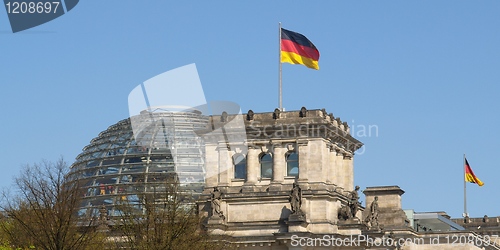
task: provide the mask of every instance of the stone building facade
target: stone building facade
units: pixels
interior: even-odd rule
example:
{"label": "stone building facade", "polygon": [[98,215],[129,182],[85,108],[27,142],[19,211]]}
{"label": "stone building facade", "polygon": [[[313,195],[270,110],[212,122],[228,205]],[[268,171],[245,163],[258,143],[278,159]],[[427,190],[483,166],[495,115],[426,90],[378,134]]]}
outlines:
{"label": "stone building facade", "polygon": [[[451,220],[436,220],[419,215],[422,223],[436,223],[445,230],[433,231],[418,231],[401,206],[401,197],[405,192],[397,186],[369,187],[364,190],[366,208],[359,203],[359,187],[354,186],[354,154],[363,144],[351,136],[349,125],[323,110],[308,110],[304,107],[298,111],[255,113],[250,110],[247,114],[211,116],[206,131],[201,131],[205,140],[206,185],[198,205],[200,213],[207,217],[206,227],[210,234],[227,235],[235,248],[248,249],[500,249],[493,242],[471,230],[458,230]],[[453,237],[472,239],[479,244],[449,244]],[[241,127],[230,121],[242,120],[245,135],[241,134]]]}

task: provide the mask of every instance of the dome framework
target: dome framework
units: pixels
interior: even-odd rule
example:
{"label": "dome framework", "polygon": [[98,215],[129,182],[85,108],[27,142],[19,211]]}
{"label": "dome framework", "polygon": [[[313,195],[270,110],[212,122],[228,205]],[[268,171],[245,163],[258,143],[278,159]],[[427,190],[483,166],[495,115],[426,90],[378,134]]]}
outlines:
{"label": "dome framework", "polygon": [[192,202],[197,199],[203,190],[205,180],[204,153],[203,141],[194,131],[206,128],[209,119],[196,110],[180,112],[152,112],[144,111],[139,115],[118,122],[99,134],[96,138],[92,139],[89,145],[83,148],[83,152],[77,156],[75,163],[71,167],[71,173],[80,183],[82,190],[83,202],[79,212],[79,216],[98,216],[104,206],[109,217],[119,216],[123,213],[118,209],[120,204],[129,203],[137,209],[142,209],[144,195],[164,192],[166,183],[171,181],[173,176],[179,184],[182,199],[186,202]]}

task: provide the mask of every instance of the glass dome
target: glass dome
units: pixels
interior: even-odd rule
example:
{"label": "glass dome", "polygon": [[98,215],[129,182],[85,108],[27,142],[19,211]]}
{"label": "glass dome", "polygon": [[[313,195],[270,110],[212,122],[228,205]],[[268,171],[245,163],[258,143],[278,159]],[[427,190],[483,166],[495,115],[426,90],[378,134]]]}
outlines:
{"label": "glass dome", "polygon": [[116,205],[126,201],[130,204],[141,204],[140,198],[142,194],[160,192],[162,187],[170,177],[175,177],[180,184],[180,191],[188,203],[197,199],[202,192],[205,180],[204,157],[204,149],[202,139],[193,131],[206,128],[209,119],[197,111],[171,112],[161,112],[157,113],[144,111],[140,115],[120,121],[99,134],[96,138],[92,139],[89,145],[83,148],[83,152],[77,156],[75,163],[71,167],[71,173],[82,185],[83,202],[79,212],[79,216],[97,216],[101,208],[105,206],[109,216],[119,216],[120,212]]}

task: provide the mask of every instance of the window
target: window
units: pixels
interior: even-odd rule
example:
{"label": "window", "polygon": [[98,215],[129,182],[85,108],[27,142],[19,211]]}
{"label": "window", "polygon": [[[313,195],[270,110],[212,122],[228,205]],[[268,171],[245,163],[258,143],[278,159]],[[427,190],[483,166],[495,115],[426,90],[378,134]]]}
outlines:
{"label": "window", "polygon": [[260,159],[261,173],[261,178],[272,178],[273,170],[273,160],[271,155],[269,154],[263,154]]}
{"label": "window", "polygon": [[237,179],[246,179],[247,172],[246,169],[247,169],[246,164],[246,160],[243,154],[237,154],[233,156],[234,170],[234,178]]}
{"label": "window", "polygon": [[299,173],[299,167],[298,158],[298,154],[294,152],[289,152],[286,157],[287,172],[287,176],[293,176],[297,177]]}

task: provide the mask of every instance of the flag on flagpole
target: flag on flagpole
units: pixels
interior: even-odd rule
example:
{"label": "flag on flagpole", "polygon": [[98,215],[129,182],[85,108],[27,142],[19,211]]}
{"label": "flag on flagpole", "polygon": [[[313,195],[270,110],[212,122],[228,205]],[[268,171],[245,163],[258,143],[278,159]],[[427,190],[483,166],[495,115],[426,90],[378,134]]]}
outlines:
{"label": "flag on flagpole", "polygon": [[480,179],[476,177],[469,164],[466,158],[465,160],[465,181],[468,182],[478,184],[479,186],[483,186],[484,184]]}
{"label": "flag on flagpole", "polygon": [[313,43],[309,40],[303,35],[298,33],[281,28],[281,62],[284,62],[292,64],[301,64],[313,69],[319,70],[318,59],[319,61],[319,52]]}

